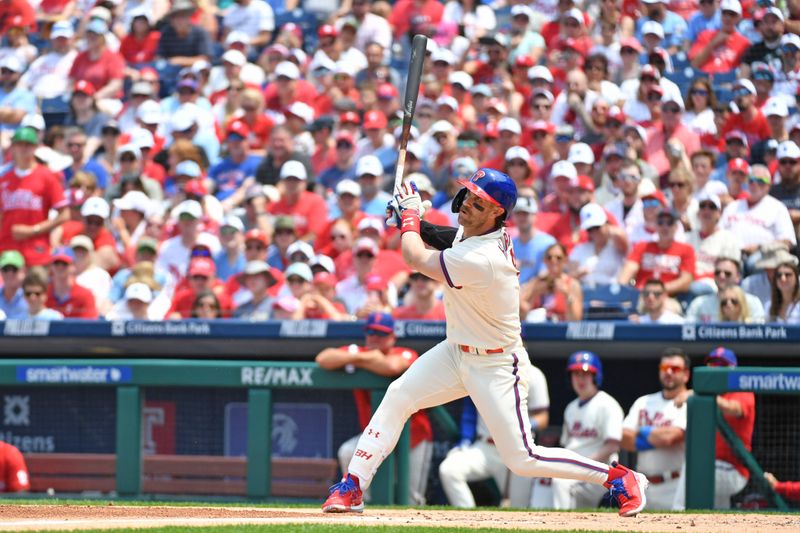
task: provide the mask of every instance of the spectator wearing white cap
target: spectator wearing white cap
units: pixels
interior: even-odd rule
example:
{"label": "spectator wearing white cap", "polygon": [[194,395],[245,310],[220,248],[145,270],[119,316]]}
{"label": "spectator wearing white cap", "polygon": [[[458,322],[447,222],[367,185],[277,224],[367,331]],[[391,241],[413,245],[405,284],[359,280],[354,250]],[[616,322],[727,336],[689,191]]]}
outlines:
{"label": "spectator wearing white cap", "polygon": [[370,216],[381,217],[385,216],[386,206],[393,197],[382,189],[384,175],[383,166],[378,158],[372,155],[367,155],[359,159],[355,168],[355,173],[357,181],[361,188],[361,209],[366,215]]}
{"label": "spectator wearing white cap", "polygon": [[770,135],[770,130],[765,117],[760,109],[756,104],[756,96],[757,92],[753,83],[748,79],[741,78],[733,84],[733,96],[738,112],[730,113],[724,123],[721,133],[727,139],[727,135],[735,131],[743,133],[747,146],[752,146],[761,140],[768,139]]}
{"label": "spectator wearing white cap", "polygon": [[280,200],[270,204],[268,208],[272,215],[289,215],[293,217],[296,224],[295,228],[298,237],[308,242],[314,242],[315,238],[323,232],[327,223],[328,208],[323,198],[314,192],[306,190],[308,175],[305,167],[300,161],[290,160],[281,166],[280,175],[282,194]]}
{"label": "spectator wearing white cap", "polygon": [[683,48],[688,30],[687,24],[683,17],[668,8],[666,0],[643,0],[642,5],[644,12],[636,21],[636,39],[643,43],[643,33],[644,25],[651,20],[657,22],[662,26],[665,38],[664,43],[665,47],[670,53],[674,53]]}
{"label": "spectator wearing white cap", "polygon": [[130,260],[134,255],[136,244],[140,238],[144,236],[147,224],[146,220],[153,208],[150,198],[144,192],[133,190],[128,192],[123,196],[113,201],[115,212],[111,222],[112,233],[117,243],[117,250],[118,254]]}
{"label": "spectator wearing white cap", "polygon": [[720,4],[721,18],[721,24],[719,30],[709,29],[700,33],[688,53],[692,66],[705,72],[710,73],[728,72],[738,67],[744,55],[750,44],[746,37],[740,34],[736,28],[742,16],[742,8],[739,0],[721,0]]}
{"label": "spectator wearing white cap", "polygon": [[106,226],[110,221],[110,206],[103,198],[95,197],[89,197],[83,204],[80,211],[81,217],[80,221],[74,220],[65,222],[58,231],[53,234],[52,238],[54,242],[69,245],[71,239],[77,235],[84,235],[93,241],[93,249],[96,263],[103,269],[111,271],[116,269],[120,263],[120,259],[116,249],[116,242],[113,235]]}
{"label": "spectator wearing white cap", "polygon": [[227,11],[222,21],[224,36],[233,31],[239,31],[248,36],[249,40],[248,44],[254,48],[260,48],[269,43],[275,28],[275,14],[268,3],[256,0],[237,0]]}
{"label": "spectator wearing white cap", "polygon": [[556,242],[554,238],[547,233],[536,228],[536,221],[538,213],[537,202],[535,196],[520,196],[513,211],[513,222],[518,231],[517,236],[512,239],[519,275],[520,283],[525,283],[538,274],[542,267],[542,260],[546,249]]}
{"label": "spectator wearing white cap", "polygon": [[800,223],[800,147],[792,141],[786,140],[779,144],[777,151],[777,157],[779,165],[780,178],[780,182],[773,185],[770,191],[770,195],[781,201],[788,208],[792,221],[796,229]]}
{"label": "spectator wearing white cap", "polygon": [[221,249],[214,257],[214,261],[216,268],[217,277],[222,281],[226,281],[232,276],[243,271],[247,262],[244,255],[244,226],[240,218],[234,215],[227,215],[220,226],[220,238]]}
{"label": "spectator wearing white cap", "polygon": [[95,260],[95,251],[92,239],[85,235],[77,235],[70,240],[69,245],[73,252],[76,278],[76,283],[92,292],[99,315],[103,317],[110,308],[111,304],[109,297],[112,281],[107,270],[98,266]]}
{"label": "spectator wearing white cap", "polygon": [[[698,224],[686,235],[686,242],[694,248],[696,257],[695,278],[689,290],[694,294],[704,294],[710,292],[716,292],[715,279],[715,264],[718,258],[728,258],[734,260],[737,265],[741,264],[741,243],[738,237],[729,231],[720,227],[719,223],[722,212],[722,204],[718,195],[702,190],[696,198],[698,202]],[[691,317],[691,312],[686,314]]]}
{"label": "spectator wearing white cap", "polygon": [[192,249],[196,245],[206,245],[214,256],[220,249],[220,244],[217,237],[207,232],[201,230],[200,224],[203,217],[203,212],[201,204],[195,200],[185,200],[171,212],[177,219],[178,234],[164,241],[159,250],[156,267],[167,271],[177,280],[183,279],[187,272]]}
{"label": "spectator wearing white cap", "polygon": [[[700,140],[697,134],[685,125],[682,121],[682,116],[684,109],[683,99],[670,93],[665,93],[661,100],[661,122],[648,129],[647,134],[648,138],[646,151],[648,163],[654,167],[659,176],[666,175],[674,165],[672,161],[678,161],[684,153],[688,155],[700,149]],[[674,148],[676,140],[683,148],[682,154],[674,152]]]}
{"label": "spectator wearing white cap", "polygon": [[578,175],[582,175],[591,176],[593,173],[593,166],[595,163],[595,158],[594,153],[590,146],[582,141],[571,145],[568,152],[567,160],[574,165]]}
{"label": "spectator wearing white cap", "polygon": [[5,112],[0,117],[0,131],[10,132],[17,127],[25,115],[37,112],[37,103],[35,94],[18,83],[25,67],[16,55],[8,55],[0,60],[0,106]]}
{"label": "spectator wearing white cap", "polygon": [[627,251],[627,238],[625,232],[621,227],[609,224],[606,210],[597,203],[588,203],[580,209],[580,229],[587,232],[588,242],[577,244],[569,254],[568,272],[586,287],[607,286],[615,282],[621,271]]}
{"label": "spectator wearing white cap", "polygon": [[331,254],[328,249],[332,243],[332,232],[334,227],[338,221],[344,221],[355,228],[365,215],[361,208],[361,203],[362,189],[358,182],[351,179],[345,179],[336,184],[335,193],[329,201],[329,222],[327,227],[314,243],[315,248],[325,254],[335,256],[335,253]]}
{"label": "spectator wearing white cap", "polygon": [[[748,77],[753,63],[761,62],[775,66],[782,63],[781,51],[782,39],[786,32],[784,15],[780,8],[773,5],[762,10],[757,10],[752,19],[758,22],[757,29],[762,39],[752,44],[744,54],[740,68],[740,74],[744,77]],[[760,20],[758,20],[759,11],[761,14]]]}
{"label": "spectator wearing white cap", "polygon": [[567,160],[561,160],[556,162],[552,165],[548,179],[548,188],[552,191],[545,196],[542,201],[542,212],[553,213],[566,213],[569,209],[568,204],[568,200],[573,181],[577,179],[578,174],[575,165]]}
{"label": "spectator wearing white cap", "polygon": [[19,81],[20,86],[31,90],[37,98],[51,98],[68,93],[69,72],[77,54],[73,44],[74,31],[70,22],[64,20],[54,24],[50,32],[50,48],[48,52],[41,55],[32,62]]}
{"label": "spectator wearing white cap", "polygon": [[[787,119],[789,115],[789,110],[786,101],[785,95],[777,95],[769,98],[763,106],[762,111],[767,120],[768,125],[771,133],[770,138],[780,143],[789,139],[789,133],[786,124]],[[759,147],[758,152],[763,152],[763,147]],[[755,145],[753,151],[757,151]]]}
{"label": "spectator wearing white cap", "polygon": [[370,291],[382,292],[382,296],[388,296],[389,301],[396,304],[396,287],[381,276],[374,273],[377,258],[381,252],[377,244],[371,239],[367,237],[360,237],[353,246],[352,257],[354,273],[340,281],[336,287],[336,295],[344,304],[348,312],[354,315],[368,303],[375,304],[376,302],[370,300]]}
{"label": "spectator wearing white cap", "polygon": [[154,320],[162,318],[153,315],[150,311],[150,307],[154,299],[153,291],[146,283],[138,282],[134,282],[127,286],[124,295],[124,299],[117,303],[112,308],[106,315],[106,319],[111,320]]}

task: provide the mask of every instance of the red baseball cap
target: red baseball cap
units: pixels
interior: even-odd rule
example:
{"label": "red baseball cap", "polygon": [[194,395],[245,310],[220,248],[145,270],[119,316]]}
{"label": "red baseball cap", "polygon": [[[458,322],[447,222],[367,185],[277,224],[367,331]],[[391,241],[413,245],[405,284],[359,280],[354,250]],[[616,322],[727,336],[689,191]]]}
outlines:
{"label": "red baseball cap", "polygon": [[378,87],[377,92],[377,97],[381,99],[389,99],[400,96],[395,86],[390,83],[383,83]]}
{"label": "red baseball cap", "polygon": [[336,142],[343,140],[348,142],[353,145],[355,145],[355,139],[353,135],[349,132],[345,131],[341,131],[336,134],[335,139]]}
{"label": "red baseball cap", "polygon": [[228,126],[226,130],[226,139],[231,137],[231,135],[236,135],[244,139],[248,137],[250,132],[248,126],[243,121],[239,120],[233,120]]}
{"label": "red baseball cap", "polygon": [[362,122],[357,112],[351,111],[347,111],[339,115],[339,120],[340,124],[350,123],[358,125]]}
{"label": "red baseball cap", "polygon": [[652,65],[647,64],[642,66],[641,70],[640,68],[639,78],[647,76],[656,78],[657,80],[661,80],[661,74],[659,70]]}
{"label": "red baseball cap", "polygon": [[740,171],[746,174],[750,173],[751,168],[748,162],[741,158],[735,158],[730,160],[728,164],[728,171]]}
{"label": "red baseball cap", "polygon": [[216,270],[214,262],[210,258],[200,257],[192,260],[189,266],[188,273],[189,276],[194,276],[196,275],[210,277],[215,275]]}
{"label": "red baseball cap", "polygon": [[556,128],[554,124],[550,122],[542,120],[536,120],[531,126],[531,132],[543,131],[549,134],[554,133]]}
{"label": "red baseball cap", "polygon": [[519,55],[516,59],[513,66],[518,67],[529,68],[535,65],[533,58],[527,55]]}
{"label": "red baseball cap", "polygon": [[378,110],[371,110],[366,113],[364,117],[363,128],[366,129],[382,129],[386,127],[388,123],[386,116],[382,112]]}
{"label": "red baseball cap", "polygon": [[337,37],[338,33],[335,27],[329,24],[325,24],[320,27],[318,31],[318,37]]}
{"label": "red baseball cap", "polygon": [[207,188],[201,179],[192,179],[186,183],[184,187],[184,191],[187,195],[198,196],[202,197],[208,194]]}
{"label": "red baseball cap", "polygon": [[368,276],[365,281],[366,289],[371,290],[383,291],[388,288],[387,284],[381,276],[372,274]]}
{"label": "red baseball cap", "polygon": [[609,107],[606,117],[609,119],[615,120],[623,124],[625,123],[627,118],[625,114],[619,106],[614,105],[614,106]]}
{"label": "red baseball cap", "polygon": [[269,240],[266,234],[262,231],[258,229],[250,229],[245,235],[245,242],[253,240],[259,241],[266,246],[269,245]]}
{"label": "red baseball cap", "polygon": [[643,197],[643,199],[646,198],[653,198],[657,200],[665,207],[668,205],[666,198],[663,193],[663,192],[659,190],[655,190],[654,192],[650,193]]}
{"label": "red baseball cap", "polygon": [[74,93],[80,92],[85,94],[89,96],[94,96],[96,90],[94,86],[91,82],[84,80],[80,80],[75,83],[74,88]]}
{"label": "red baseball cap", "polygon": [[592,178],[586,175],[578,175],[576,179],[571,181],[571,186],[575,188],[579,188],[587,191],[594,192],[595,190],[595,186]]}
{"label": "red baseball cap", "polygon": [[632,37],[624,37],[620,39],[620,47],[627,47],[632,48],[639,53],[640,53],[644,50],[638,40]]}

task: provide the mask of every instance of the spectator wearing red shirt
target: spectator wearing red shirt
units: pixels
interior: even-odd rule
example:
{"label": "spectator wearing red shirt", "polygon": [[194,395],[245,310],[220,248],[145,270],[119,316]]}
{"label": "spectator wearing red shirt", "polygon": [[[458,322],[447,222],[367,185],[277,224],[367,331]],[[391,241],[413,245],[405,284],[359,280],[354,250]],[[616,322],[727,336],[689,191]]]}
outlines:
{"label": "spectator wearing red shirt", "polygon": [[[2,21],[2,25],[0,25],[0,34],[5,35],[11,27],[27,27],[30,31],[36,28],[36,14],[34,9],[30,3],[26,0],[2,0],[0,3],[0,21]],[[21,20],[13,20],[17,17],[21,17]]]}
{"label": "spectator wearing red shirt", "polygon": [[407,33],[422,33],[428,35],[432,35],[434,30],[441,20],[444,10],[443,4],[435,0],[399,0],[395,5],[388,20],[393,30],[395,39],[401,38]]}
{"label": "spectator wearing red shirt", "polygon": [[146,7],[141,6],[136,8],[132,12],[128,14],[131,18],[130,32],[120,41],[120,53],[128,64],[133,65],[152,62],[155,58],[156,53],[161,34],[155,29],[151,23],[151,17]]}
{"label": "spectator wearing red shirt", "polygon": [[276,66],[275,73],[275,81],[269,83],[264,91],[265,106],[269,110],[283,113],[294,101],[301,101],[313,107],[316,105],[317,92],[309,82],[300,78],[300,71],[296,64],[289,61],[283,61]]}
{"label": "spectator wearing red shirt", "polygon": [[38,138],[35,130],[27,127],[17,129],[13,135],[11,149],[13,166],[0,176],[0,252],[7,250],[18,250],[24,255],[26,264],[30,266],[48,264],[50,257],[49,235],[51,230],[64,222],[69,216],[67,209],[61,209],[58,217],[48,219],[49,210],[62,202],[64,195],[61,180],[46,167],[38,164],[33,156],[38,144]]}
{"label": "spectator wearing red shirt", "polygon": [[24,492],[30,490],[29,472],[23,456],[19,449],[10,444],[0,441],[0,492]]}
{"label": "spectator wearing red shirt", "polygon": [[172,305],[167,314],[167,318],[190,318],[192,314],[192,307],[198,295],[204,291],[213,291],[220,303],[220,309],[224,317],[230,316],[232,307],[230,299],[226,292],[224,283],[216,278],[216,269],[212,259],[205,257],[197,257],[190,262],[187,279],[188,287],[178,290],[173,298]]}
{"label": "spectator wearing red shirt", "polygon": [[[365,331],[366,342],[364,346],[352,345],[325,349],[316,356],[316,362],[322,368],[330,371],[354,368],[368,371],[381,376],[393,378],[402,374],[418,358],[418,354],[413,350],[396,346],[396,337],[394,333],[394,319],[387,313],[376,312],[369,315],[366,322]],[[410,459],[409,500],[423,504],[432,445],[432,430],[426,411],[419,411],[411,416]],[[360,428],[365,429],[372,413],[370,392],[366,390],[354,390]],[[347,470],[347,465],[355,451],[359,435],[343,443],[337,452],[343,472]]]}
{"label": "spectator wearing red shirt", "polygon": [[66,318],[98,319],[98,314],[94,297],[91,291],[75,283],[75,276],[74,253],[70,247],[60,247],[53,251],[50,264],[50,282],[47,295],[47,307],[58,311]]}
{"label": "spectator wearing red shirt", "polygon": [[676,242],[674,238],[680,218],[679,214],[673,210],[665,209],[658,214],[657,221],[657,227],[658,239],[653,242],[641,242],[635,245],[628,257],[619,276],[619,283],[626,286],[634,280],[637,288],[642,289],[647,279],[658,279],[664,282],[666,291],[672,296],[687,292],[694,277],[695,267],[695,256],[694,249],[689,245],[682,243]]}
{"label": "spectator wearing red shirt", "polygon": [[74,81],[84,80],[90,83],[96,90],[94,96],[96,100],[122,97],[125,61],[120,54],[109,49],[106,43],[106,36],[108,29],[106,23],[98,19],[94,19],[86,26],[86,50],[78,54],[73,63],[69,76]]}
{"label": "spectator wearing red shirt", "polygon": [[445,314],[443,302],[436,298],[436,282],[430,278],[419,272],[413,272],[409,277],[409,290],[404,298],[405,305],[399,307],[394,310],[393,315],[395,319],[412,320],[434,320],[445,321]]}
{"label": "spectator wearing red shirt", "polygon": [[269,209],[273,215],[290,215],[294,218],[298,237],[309,242],[313,242],[317,236],[322,234],[326,230],[328,209],[324,199],[315,193],[306,190],[307,175],[305,166],[298,161],[290,160],[283,164],[280,173],[280,179],[283,186],[283,195],[278,202],[270,204]]}
{"label": "spectator wearing red shirt", "polygon": [[722,0],[720,4],[721,16],[721,26],[719,30],[705,30],[700,33],[688,53],[693,67],[708,73],[719,73],[728,72],[738,67],[750,44],[747,38],[740,34],[737,30],[737,25],[742,15],[742,8],[739,0]]}
{"label": "spectator wearing red shirt", "polygon": [[647,138],[646,151],[648,164],[655,168],[658,175],[662,176],[669,173],[672,167],[669,153],[673,140],[679,141],[686,154],[691,154],[700,149],[700,141],[699,136],[682,122],[683,113],[685,109],[683,99],[671,91],[665,93],[661,101],[661,121],[647,130]]}
{"label": "spectator wearing red shirt", "polygon": [[727,133],[735,130],[743,132],[747,138],[747,146],[753,146],[766,139],[770,138],[771,133],[766,119],[762,112],[755,104],[757,92],[753,83],[747,79],[739,79],[733,87],[734,99],[739,112],[729,114],[722,128],[720,138],[727,138]]}
{"label": "spectator wearing red shirt", "polygon": [[82,221],[67,221],[63,225],[59,244],[68,244],[74,236],[81,234],[89,236],[94,244],[94,258],[97,265],[110,272],[116,271],[120,264],[120,259],[116,249],[116,241],[113,235],[105,225],[110,215],[110,207],[104,199],[97,197],[91,197],[86,200],[81,207]]}

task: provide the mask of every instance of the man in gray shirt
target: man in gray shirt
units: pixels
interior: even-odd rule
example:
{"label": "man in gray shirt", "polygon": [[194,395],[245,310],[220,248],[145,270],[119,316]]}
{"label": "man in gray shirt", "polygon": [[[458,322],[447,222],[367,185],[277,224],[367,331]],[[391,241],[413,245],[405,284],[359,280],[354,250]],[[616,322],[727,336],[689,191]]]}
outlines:
{"label": "man in gray shirt", "polygon": [[[686,322],[699,322],[703,323],[719,321],[719,299],[717,293],[698,296],[691,303],[686,313]],[[714,279],[718,292],[728,287],[741,285],[741,268],[738,261],[724,257],[718,257],[714,264]],[[755,296],[746,292],[745,297],[754,323],[762,323],[765,319],[765,314],[762,302]]]}

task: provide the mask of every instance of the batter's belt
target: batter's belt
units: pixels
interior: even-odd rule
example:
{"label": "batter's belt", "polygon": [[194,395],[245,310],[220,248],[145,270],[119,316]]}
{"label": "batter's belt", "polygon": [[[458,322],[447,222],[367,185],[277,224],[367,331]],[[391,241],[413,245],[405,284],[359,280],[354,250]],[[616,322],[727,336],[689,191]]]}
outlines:
{"label": "batter's belt", "polygon": [[466,345],[457,344],[459,350],[463,352],[468,353],[479,355],[488,355],[501,354],[505,352],[504,348],[488,349],[482,349]]}
{"label": "batter's belt", "polygon": [[656,485],[671,481],[680,477],[680,470],[676,470],[678,471],[666,472],[659,474],[651,475],[645,474],[650,484]]}

